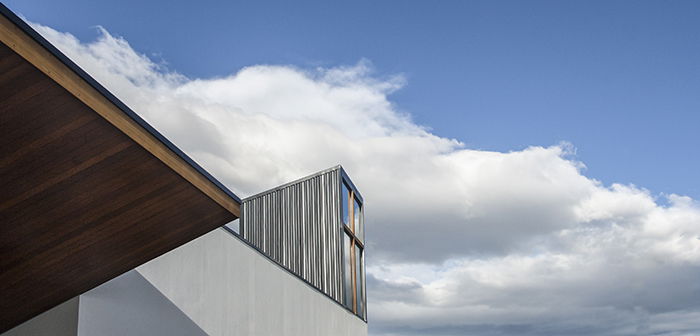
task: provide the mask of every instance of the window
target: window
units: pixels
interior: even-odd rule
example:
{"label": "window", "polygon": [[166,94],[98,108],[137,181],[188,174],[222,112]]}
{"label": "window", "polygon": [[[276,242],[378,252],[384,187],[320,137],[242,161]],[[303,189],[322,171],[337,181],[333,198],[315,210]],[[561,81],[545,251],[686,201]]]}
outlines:
{"label": "window", "polygon": [[345,290],[345,295],[344,302],[345,306],[364,319],[365,313],[366,300],[364,278],[364,258],[363,254],[364,228],[362,209],[362,204],[359,197],[351,187],[343,181],[341,189],[341,209],[343,240],[344,266],[344,277],[343,282]]}
{"label": "window", "polygon": [[[352,270],[351,247],[352,240],[348,234],[344,234],[343,249],[345,270],[344,279],[344,287],[347,289],[351,289],[353,282],[352,272],[348,272],[347,270]],[[353,311],[353,294],[352,290],[346,290],[345,293],[344,305]]]}
{"label": "window", "polygon": [[364,241],[364,226],[362,212],[362,208],[358,199],[355,198],[354,203],[354,209],[353,209],[355,228],[356,237],[362,241]]}
{"label": "window", "polygon": [[349,207],[350,191],[346,184],[342,182],[342,191],[341,189],[342,199],[341,201],[342,205],[342,216],[341,216],[343,224],[347,226],[351,225],[349,221],[350,217],[349,212]]}
{"label": "window", "polygon": [[356,244],[355,252],[356,260],[355,262],[356,268],[355,272],[356,276],[355,282],[356,286],[356,297],[357,307],[356,312],[359,316],[364,317],[363,310],[364,304],[362,282],[363,284],[362,267],[363,263],[362,262],[362,249]]}

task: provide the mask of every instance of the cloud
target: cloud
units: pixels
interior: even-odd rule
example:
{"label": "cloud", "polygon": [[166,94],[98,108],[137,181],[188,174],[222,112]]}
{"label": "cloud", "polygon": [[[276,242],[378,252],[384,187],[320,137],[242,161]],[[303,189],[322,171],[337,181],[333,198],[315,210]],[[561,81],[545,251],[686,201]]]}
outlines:
{"label": "cloud", "polygon": [[605,185],[583,174],[585,166],[576,160],[572,145],[533,146],[520,151],[494,152],[469,149],[460,141],[442,137],[415,123],[390,100],[390,94],[405,85],[402,76],[376,77],[369,60],[347,67],[302,69],[289,66],[255,65],[220,78],[192,79],[165,68],[132,49],[128,42],[100,28],[97,40],[85,44],[68,34],[35,24],[37,30],[241,197],[340,163],[348,170],[367,201],[369,319],[371,332],[377,335],[646,335],[696,335],[700,330],[700,207],[697,201],[678,195],[657,195],[633,185]]}

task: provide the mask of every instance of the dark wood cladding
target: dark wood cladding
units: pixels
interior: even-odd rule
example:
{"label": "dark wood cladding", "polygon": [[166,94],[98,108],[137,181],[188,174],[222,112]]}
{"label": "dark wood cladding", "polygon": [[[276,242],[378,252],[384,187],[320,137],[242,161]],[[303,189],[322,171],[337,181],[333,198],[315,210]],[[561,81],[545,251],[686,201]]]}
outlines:
{"label": "dark wood cladding", "polygon": [[32,317],[232,220],[236,217],[214,201],[5,45],[0,43],[0,333],[5,331]]}

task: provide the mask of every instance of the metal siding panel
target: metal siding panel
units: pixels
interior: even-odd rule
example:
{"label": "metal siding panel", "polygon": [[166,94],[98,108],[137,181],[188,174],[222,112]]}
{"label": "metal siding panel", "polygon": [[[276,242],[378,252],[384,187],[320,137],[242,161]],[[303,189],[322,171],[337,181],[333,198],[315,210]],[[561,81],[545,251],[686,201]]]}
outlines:
{"label": "metal siding panel", "polygon": [[243,200],[241,223],[243,238],[266,254],[272,259],[335,300],[341,303],[344,292],[342,284],[343,274],[340,214],[340,194],[341,172],[339,167],[319,174]]}

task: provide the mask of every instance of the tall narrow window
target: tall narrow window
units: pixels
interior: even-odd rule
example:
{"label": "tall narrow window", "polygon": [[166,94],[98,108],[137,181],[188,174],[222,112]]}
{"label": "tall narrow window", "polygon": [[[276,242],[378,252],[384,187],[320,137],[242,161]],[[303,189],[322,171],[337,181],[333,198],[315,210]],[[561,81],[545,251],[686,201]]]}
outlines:
{"label": "tall narrow window", "polygon": [[356,288],[356,298],[357,306],[356,313],[363,318],[364,314],[363,309],[364,309],[363,290],[362,286],[363,282],[362,269],[363,271],[362,262],[362,249],[357,244],[355,248],[356,252],[355,254],[356,258],[355,263],[356,282],[355,280]]}
{"label": "tall narrow window", "polygon": [[343,237],[344,271],[344,276],[343,283],[345,291],[344,303],[346,307],[362,318],[365,316],[366,305],[364,281],[364,259],[363,255],[364,243],[364,229],[362,205],[360,198],[353,189],[348,186],[352,185],[343,181],[341,189],[341,214]]}
{"label": "tall narrow window", "polygon": [[350,198],[350,191],[348,187],[347,187],[345,183],[342,183],[341,196],[342,197],[341,201],[342,213],[341,218],[344,225],[349,226],[351,225],[350,220],[350,210],[349,206]]}
{"label": "tall narrow window", "polygon": [[[366,294],[365,271],[365,257],[364,253],[362,253],[360,262],[361,268],[361,281],[362,279],[361,288],[362,294],[361,299],[363,303],[363,312],[365,314],[360,317],[366,318],[367,314],[366,309]],[[357,285],[360,286],[360,284]]]}
{"label": "tall narrow window", "polygon": [[352,272],[352,261],[351,248],[352,240],[347,233],[342,236],[344,237],[343,244],[344,266],[345,271],[344,278],[345,297],[344,302],[345,306],[352,310],[353,310],[353,294],[352,287],[353,283]]}
{"label": "tall narrow window", "polygon": [[353,210],[355,226],[355,231],[356,237],[362,241],[364,241],[364,226],[361,205],[358,199],[354,197],[354,208]]}

